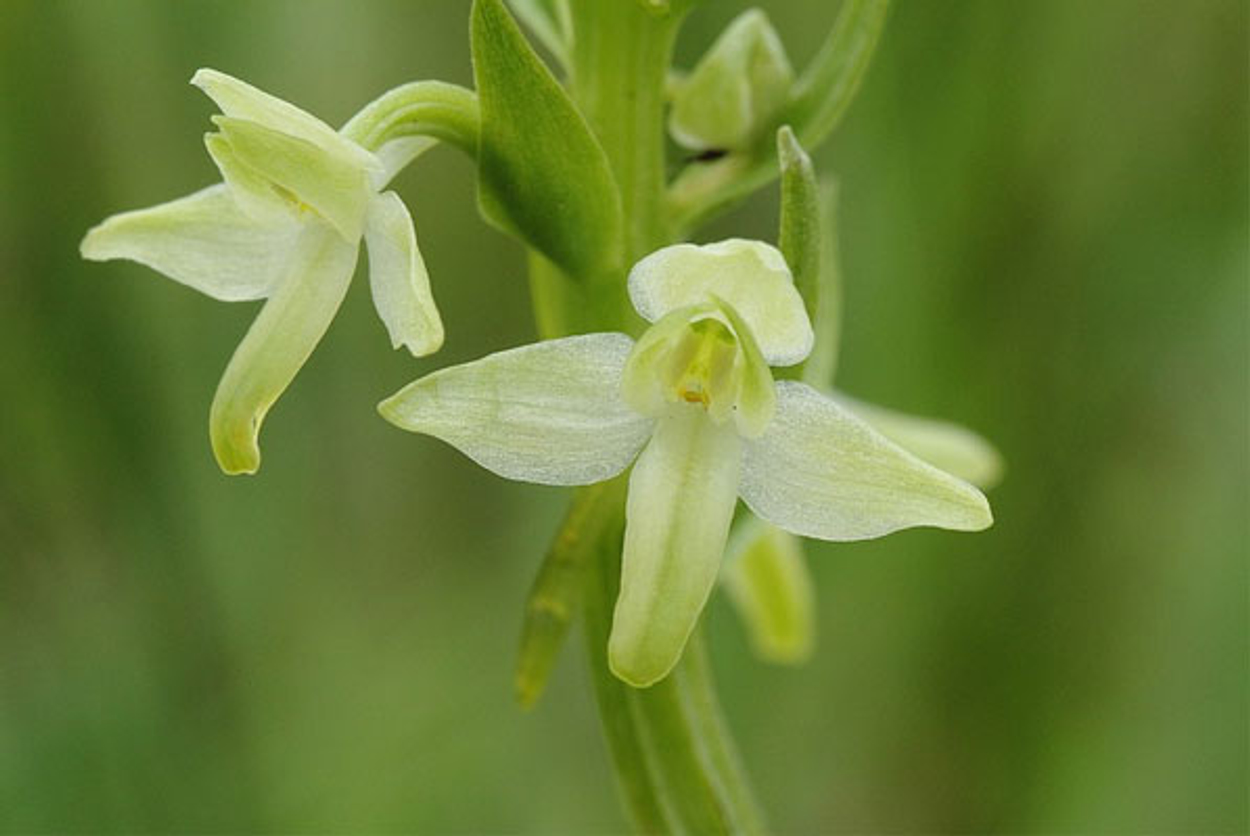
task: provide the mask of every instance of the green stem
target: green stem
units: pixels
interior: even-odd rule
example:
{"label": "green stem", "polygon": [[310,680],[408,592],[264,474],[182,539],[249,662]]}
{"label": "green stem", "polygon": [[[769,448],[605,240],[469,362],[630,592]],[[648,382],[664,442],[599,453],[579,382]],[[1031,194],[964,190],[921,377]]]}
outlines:
{"label": "green stem", "polygon": [[[582,521],[584,529],[598,531],[596,547],[587,554],[582,602],[588,658],[604,729],[623,797],[639,829],[646,832],[747,833],[762,831],[763,823],[722,715],[697,631],[682,660],[668,678],[647,689],[634,689],[611,674],[605,657],[619,581],[626,479],[615,480],[613,501],[594,503],[598,519]],[[622,198],[626,225],[626,265],[670,241],[664,210],[663,86],[681,14],[647,11],[638,0],[590,0],[573,4],[574,36],[571,81],[574,96],[609,157]],[[640,322],[627,303],[624,272],[572,279],[539,255],[530,256],[531,288],[540,335],[548,338],[581,331],[614,329],[637,332]]]}

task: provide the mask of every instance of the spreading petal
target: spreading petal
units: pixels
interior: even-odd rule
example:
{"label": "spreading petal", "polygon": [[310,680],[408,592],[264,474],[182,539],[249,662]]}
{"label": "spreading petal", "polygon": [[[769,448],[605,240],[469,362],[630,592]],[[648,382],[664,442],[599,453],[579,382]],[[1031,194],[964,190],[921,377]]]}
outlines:
{"label": "spreading petal", "polygon": [[376,164],[369,152],[344,137],[323,121],[292,104],[262,91],[238,79],[215,70],[205,68],[197,71],[190,82],[208,95],[226,116],[255,122],[268,128],[311,143],[332,154],[353,158],[357,167],[369,167]]}
{"label": "spreading petal", "polygon": [[741,466],[741,441],[732,425],[714,423],[699,408],[685,404],[657,422],[654,435],[636,463],[630,479],[620,588],[609,643],[609,662],[615,675],[640,688],[661,680],[677,662],[718,575],[735,504]]}
{"label": "spreading petal", "polygon": [[620,395],[620,378],[633,342],[624,334],[600,333],[551,340],[493,354],[473,362],[440,370],[411,384],[378,406],[382,415],[401,428],[434,436],[452,445],[489,470],[510,479],[553,485],[581,485],[607,480],[627,467],[649,436],[652,422],[627,406]]}
{"label": "spreading petal", "polygon": [[254,473],[261,463],[257,438],[266,412],[293,379],[327,329],[339,307],[352,277],[359,247],[348,243],[324,223],[306,224],[290,254],[285,275],[233,355],[216,392],[210,414],[210,437],[219,464],[226,473]]}
{"label": "spreading petal", "polygon": [[993,522],[986,498],[973,486],[931,466],[894,444],[834,401],[801,382],[783,381],[776,383],[777,413],[762,437],[746,442],[741,497],[757,515],[795,534],[836,541],[869,539],[906,527],[926,525],[958,530],[983,530]]}
{"label": "spreading petal", "polygon": [[349,156],[329,153],[306,140],[276,131],[256,122],[218,115],[212,119],[228,142],[237,160],[289,192],[301,203],[306,204],[327,220],[349,241],[358,242],[362,233],[365,212],[370,198],[374,193],[371,182],[372,172],[381,168],[378,162],[371,168],[363,168]]}
{"label": "spreading petal", "polygon": [[830,397],[865,420],[884,436],[930,464],[984,489],[991,487],[1000,480],[1003,470],[1002,456],[991,443],[981,436],[957,424],[906,414],[857,400],[836,392]]}
{"label": "spreading petal", "polygon": [[752,516],[736,531],[728,549],[721,575],[721,581],[748,634],[754,652],[763,660],[781,664],[798,664],[809,658],[815,643],[815,593],[801,545],[797,537]]}
{"label": "spreading petal", "polygon": [[804,306],[782,254],[769,244],[741,239],[731,239],[704,246],[678,244],[658,250],[639,261],[629,274],[629,293],[636,310],[652,323],[673,309],[706,302],[713,293],[731,305],[748,324],[768,365],[783,366],[799,362],[811,351],[814,335]]}
{"label": "spreading petal", "polygon": [[242,213],[224,185],[218,184],[182,198],[149,208],[114,215],[88,232],[81,245],[82,257],[95,261],[126,259],[141,263],[209,296],[224,301],[255,300],[269,295],[280,277],[297,229],[292,225],[262,225]]}
{"label": "spreading petal", "polygon": [[432,296],[428,274],[418,248],[413,221],[405,205],[395,192],[387,192],[374,198],[370,203],[366,219],[365,236],[369,253],[371,290],[377,311],[386,326],[394,348],[404,345],[416,357],[432,354],[442,346],[444,335],[443,326]]}

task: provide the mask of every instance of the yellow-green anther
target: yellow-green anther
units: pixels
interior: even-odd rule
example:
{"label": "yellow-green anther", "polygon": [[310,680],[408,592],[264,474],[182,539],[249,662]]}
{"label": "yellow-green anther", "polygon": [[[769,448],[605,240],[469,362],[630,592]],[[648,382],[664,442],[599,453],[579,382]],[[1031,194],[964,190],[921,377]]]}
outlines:
{"label": "yellow-green anther", "polygon": [[771,129],[786,101],[795,76],[781,41],[765,14],[757,9],[750,9],[733,20],[675,92],[668,128],[675,140],[684,146],[695,149],[735,150],[749,147],[766,131]]}

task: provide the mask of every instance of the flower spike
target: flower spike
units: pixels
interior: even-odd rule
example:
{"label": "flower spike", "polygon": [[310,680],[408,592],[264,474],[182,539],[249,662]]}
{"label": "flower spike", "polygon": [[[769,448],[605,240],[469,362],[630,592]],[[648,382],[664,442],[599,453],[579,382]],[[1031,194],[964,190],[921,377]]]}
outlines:
{"label": "flower spike", "polygon": [[978,489],[915,458],[814,388],[790,381],[775,383],[767,365],[801,362],[812,346],[812,328],[784,260],[775,249],[759,242],[733,240],[705,246],[677,245],[646,256],[630,273],[629,293],[640,315],[654,323],[635,343],[621,334],[593,334],[538,343],[437,372],[412,384],[380,406],[383,415],[402,428],[439,437],[504,477],[547,484],[586,484],[612,478],[637,457],[629,482],[621,582],[607,655],[613,672],[626,682],[643,688],[665,677],[677,661],[718,576],[736,501],[740,496],[762,518],[788,531],[829,540],[861,539],[916,525],[975,531],[992,523],[988,505]]}

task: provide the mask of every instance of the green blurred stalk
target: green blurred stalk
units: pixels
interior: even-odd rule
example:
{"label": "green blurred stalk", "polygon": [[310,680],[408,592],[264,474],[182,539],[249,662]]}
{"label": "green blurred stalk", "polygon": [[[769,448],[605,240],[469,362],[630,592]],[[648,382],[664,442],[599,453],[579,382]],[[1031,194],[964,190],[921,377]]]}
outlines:
{"label": "green blurred stalk", "polygon": [[[613,676],[605,654],[619,582],[627,477],[583,490],[574,501],[582,508],[565,522],[593,534],[594,541],[578,552],[583,562],[582,608],[588,657],[602,721],[623,798],[638,828],[645,832],[746,833],[762,832],[764,825],[721,711],[698,630],[679,664],[666,679],[647,689],[635,689]],[[571,277],[537,255],[530,258],[531,288],[539,332],[544,339],[585,331],[618,330],[637,332],[641,322],[628,306],[624,266],[671,241],[666,231],[663,104],[662,92],[682,11],[652,11],[635,1],[573,3],[574,40],[570,83],[575,98],[609,157],[624,206],[626,229],[625,264],[608,275]]]}

